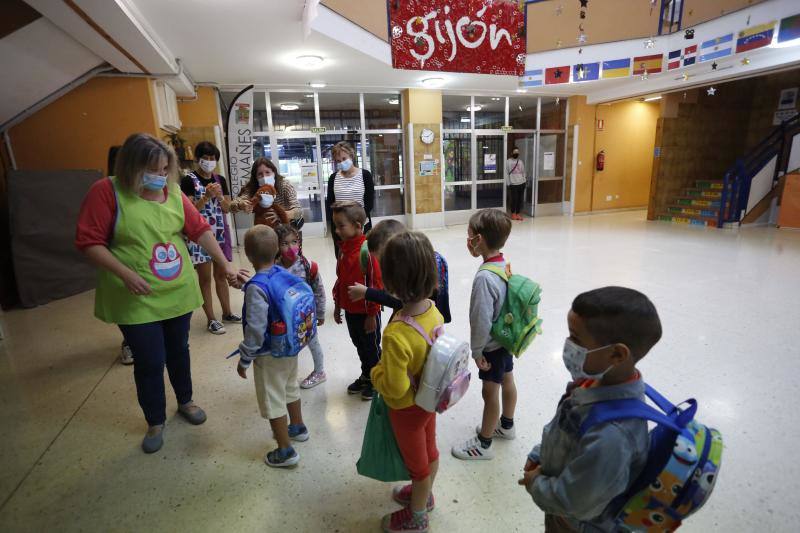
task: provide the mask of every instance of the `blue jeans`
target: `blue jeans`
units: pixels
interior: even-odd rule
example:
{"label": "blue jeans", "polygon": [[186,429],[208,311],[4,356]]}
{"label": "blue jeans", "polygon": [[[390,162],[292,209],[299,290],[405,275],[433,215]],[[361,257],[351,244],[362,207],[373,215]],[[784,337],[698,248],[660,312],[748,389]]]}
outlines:
{"label": "blue jeans", "polygon": [[164,424],[166,418],[166,407],[165,388],[163,375],[165,365],[179,405],[192,401],[192,387],[188,338],[191,312],[175,318],[149,323],[133,325],[118,325],[134,356],[134,374],[137,391],[138,401],[149,426]]}

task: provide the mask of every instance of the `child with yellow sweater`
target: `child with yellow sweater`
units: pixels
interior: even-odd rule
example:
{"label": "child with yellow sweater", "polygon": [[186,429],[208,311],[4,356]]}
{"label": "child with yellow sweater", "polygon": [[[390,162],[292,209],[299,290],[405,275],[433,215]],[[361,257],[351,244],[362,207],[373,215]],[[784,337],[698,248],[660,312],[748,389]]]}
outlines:
{"label": "child with yellow sweater", "polygon": [[[393,497],[404,508],[383,517],[383,530],[391,533],[428,531],[428,512],[434,509],[432,489],[439,463],[435,437],[436,413],[427,412],[414,403],[416,389],[412,381],[419,382],[430,348],[423,336],[413,327],[402,321],[392,320],[384,330],[382,344],[382,359],[371,371],[372,384],[382,396],[389,409],[389,416],[399,449],[412,481],[410,485],[394,488]],[[436,286],[438,278],[433,247],[425,235],[417,232],[402,232],[392,237],[386,244],[379,260],[385,288],[394,296],[403,302],[403,306],[397,313],[412,318],[425,331],[430,332],[444,323],[443,317],[429,298]]]}

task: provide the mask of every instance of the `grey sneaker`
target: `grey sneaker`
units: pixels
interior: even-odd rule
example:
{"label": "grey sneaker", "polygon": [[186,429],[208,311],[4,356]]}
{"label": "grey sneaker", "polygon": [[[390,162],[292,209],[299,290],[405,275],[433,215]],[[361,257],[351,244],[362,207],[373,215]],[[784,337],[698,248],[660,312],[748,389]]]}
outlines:
{"label": "grey sneaker", "polygon": [[[498,422],[491,436],[493,438],[498,438],[508,440],[514,440],[516,436],[515,426],[509,429],[503,429],[499,421]],[[476,433],[480,434],[481,430],[481,426],[479,424],[476,428]]]}
{"label": "grey sneaker", "polygon": [[189,422],[194,425],[199,425],[204,423],[207,419],[206,413],[201,408],[194,404],[195,403],[191,401],[183,405],[179,405],[178,410],[179,414]]}
{"label": "grey sneaker", "polygon": [[294,449],[290,447],[289,449],[283,450],[279,448],[267,453],[265,457],[265,462],[268,466],[280,468],[293,466],[298,464],[300,456]]}
{"label": "grey sneaker", "polygon": [[161,425],[151,426],[145,436],[141,445],[143,451],[148,454],[154,453],[161,449],[163,442],[163,438],[164,424]]}
{"label": "grey sneaker", "polygon": [[120,363],[124,365],[131,365],[134,363],[133,354],[131,349],[127,343],[123,341],[121,345],[120,356]]}
{"label": "grey sneaker", "polygon": [[226,333],[225,328],[222,323],[216,320],[211,320],[208,324],[208,331],[216,335],[221,335]]}

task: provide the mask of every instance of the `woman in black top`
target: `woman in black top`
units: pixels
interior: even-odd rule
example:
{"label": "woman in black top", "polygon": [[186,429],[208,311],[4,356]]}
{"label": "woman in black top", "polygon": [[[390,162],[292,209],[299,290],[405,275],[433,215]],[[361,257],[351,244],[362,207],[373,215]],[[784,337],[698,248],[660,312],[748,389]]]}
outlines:
{"label": "woman in black top", "polygon": [[[373,177],[368,170],[360,168],[355,165],[356,154],[352,145],[345,141],[340,141],[332,149],[331,154],[337,170],[329,177],[327,191],[326,214],[329,227],[333,228],[331,205],[337,201],[355,201],[365,209],[367,216],[367,222],[364,228],[364,234],[372,227],[371,212],[374,205],[375,194]],[[338,259],[338,243],[339,239],[336,232],[332,230],[335,253]]]}

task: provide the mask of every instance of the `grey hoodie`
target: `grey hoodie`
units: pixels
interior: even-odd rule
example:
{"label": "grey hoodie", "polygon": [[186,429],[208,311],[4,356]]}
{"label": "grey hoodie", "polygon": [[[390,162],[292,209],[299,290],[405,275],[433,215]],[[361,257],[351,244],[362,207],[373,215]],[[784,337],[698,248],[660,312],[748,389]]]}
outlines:
{"label": "grey hoodie", "polygon": [[[499,317],[501,309],[506,297],[507,289],[506,282],[495,273],[485,270],[479,270],[475,276],[472,286],[470,302],[470,343],[473,358],[478,358],[485,352],[495,351],[503,347],[492,338],[490,333],[493,322]],[[494,262],[489,262],[485,264],[494,264],[503,270],[506,266],[505,259]]]}
{"label": "grey hoodie", "polygon": [[577,530],[588,532],[610,532],[614,530],[613,514],[615,510],[608,507],[611,501],[630,487],[640,474],[647,460],[649,441],[647,422],[640,419],[627,419],[597,425],[580,437],[579,429],[595,402],[616,399],[644,399],[645,383],[641,378],[635,381],[607,387],[581,388],[572,383],[559,403],[555,417],[544,427],[541,444],[535,445],[528,458],[541,465],[541,474],[527,488],[537,506],[546,513],[566,517]]}

